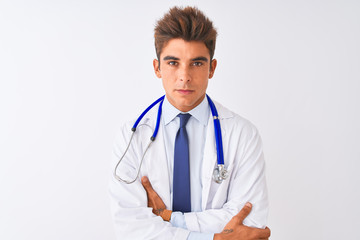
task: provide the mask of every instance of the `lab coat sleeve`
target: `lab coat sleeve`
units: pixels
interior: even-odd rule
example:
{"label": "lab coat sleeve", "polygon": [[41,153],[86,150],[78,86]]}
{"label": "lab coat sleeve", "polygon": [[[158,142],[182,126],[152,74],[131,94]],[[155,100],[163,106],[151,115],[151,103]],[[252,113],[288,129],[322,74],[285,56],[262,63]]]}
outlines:
{"label": "lab coat sleeve", "polygon": [[[117,239],[167,239],[187,239],[189,232],[188,230],[174,227],[168,222],[163,221],[162,218],[152,213],[152,209],[147,207],[147,197],[139,178],[133,184],[127,184],[120,182],[111,174],[109,185],[109,190],[111,209],[114,222]],[[134,138],[132,143],[128,150],[127,157],[123,159],[118,168],[117,174],[127,180],[135,178],[138,165],[142,154],[139,150],[139,142]],[[125,126],[121,131],[116,138],[113,151],[113,159],[111,166],[112,172],[125,149],[130,138],[131,132],[129,133],[130,126]]]}
{"label": "lab coat sleeve", "polygon": [[[251,202],[253,205],[252,211],[244,221],[244,225],[260,228],[265,228],[268,214],[268,199],[265,172],[265,165],[261,139],[256,128],[250,122],[241,131],[237,140],[231,139],[229,140],[237,142],[237,150],[232,154],[231,150],[227,150],[228,157],[233,154],[234,157],[232,163],[230,164],[232,169],[229,178],[228,189],[222,189],[219,187],[213,198],[213,206],[219,196],[223,194],[227,194],[227,199],[223,206],[211,207],[201,212],[193,212],[184,214],[187,227],[190,231],[220,233],[224,227],[231,219],[235,215],[242,209],[246,202]],[[232,146],[234,146],[234,142],[231,142]]]}

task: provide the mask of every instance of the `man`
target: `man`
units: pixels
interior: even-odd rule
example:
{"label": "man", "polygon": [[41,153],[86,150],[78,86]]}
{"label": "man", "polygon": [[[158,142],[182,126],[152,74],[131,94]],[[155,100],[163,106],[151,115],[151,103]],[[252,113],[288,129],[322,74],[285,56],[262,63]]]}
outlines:
{"label": "man", "polygon": [[122,155],[126,152],[115,174],[126,181],[136,180],[130,185],[113,177],[110,182],[110,193],[116,231],[119,239],[239,239],[243,240],[254,239],[268,239],[271,230],[265,228],[268,209],[268,204],[261,139],[255,127],[248,121],[223,107],[215,102],[221,127],[225,165],[229,175],[221,184],[212,180],[213,170],[216,166],[217,156],[213,121],[206,93],[209,78],[213,77],[218,62],[213,58],[217,33],[212,24],[198,9],[189,7],[183,9],[174,7],[158,22],[155,31],[155,44],[157,56],[153,63],[156,76],[162,80],[166,95],[163,102],[159,129],[155,142],[149,140],[155,130],[158,111],[157,107],[150,110],[141,121],[132,138],[131,131],[133,120],[124,126],[115,141],[114,152],[114,169]]}

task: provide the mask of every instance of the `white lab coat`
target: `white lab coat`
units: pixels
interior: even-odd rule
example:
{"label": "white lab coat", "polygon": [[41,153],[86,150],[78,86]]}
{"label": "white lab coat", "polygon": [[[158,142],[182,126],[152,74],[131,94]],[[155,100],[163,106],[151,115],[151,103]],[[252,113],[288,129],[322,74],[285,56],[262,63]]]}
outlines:
{"label": "white lab coat", "polygon": [[[229,177],[219,185],[212,180],[213,170],[217,162],[213,119],[210,117],[208,124],[201,177],[202,181],[202,212],[193,212],[184,214],[188,230],[174,227],[168,222],[163,221],[161,217],[154,215],[151,208],[147,208],[147,198],[146,193],[141,184],[140,178],[147,175],[153,187],[165,204],[167,209],[171,209],[170,182],[170,176],[164,144],[163,129],[161,125],[156,139],[149,148],[144,158],[138,179],[133,184],[126,184],[111,177],[109,190],[116,233],[119,239],[186,239],[190,231],[216,233],[221,232],[228,221],[241,210],[245,203],[249,201],[253,204],[253,208],[249,216],[245,219],[244,224],[250,226],[264,228],[266,224],[268,211],[268,200],[265,173],[265,166],[261,140],[256,128],[248,121],[215,102],[221,125],[225,165],[229,173]],[[143,154],[149,142],[155,128],[157,112],[157,107],[154,107],[142,120],[135,133],[130,147],[126,156],[118,167],[117,174],[124,179],[131,180],[135,178]],[[123,126],[115,141],[112,168],[113,169],[129,143],[133,121]]]}

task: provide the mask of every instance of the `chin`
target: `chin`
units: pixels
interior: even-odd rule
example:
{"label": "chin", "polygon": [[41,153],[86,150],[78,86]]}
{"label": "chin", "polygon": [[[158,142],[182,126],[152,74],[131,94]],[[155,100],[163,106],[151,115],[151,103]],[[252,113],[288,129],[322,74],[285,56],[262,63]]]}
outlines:
{"label": "chin", "polygon": [[187,112],[188,111],[192,109],[199,100],[200,98],[201,100],[201,96],[191,96],[191,94],[189,95],[181,95],[173,94],[175,95],[170,95],[168,99],[171,99],[170,103],[180,110],[183,111],[185,108]]}
{"label": "chin", "polygon": [[177,101],[179,108],[183,109],[187,109],[186,112],[189,111],[195,107],[196,103],[196,101],[179,101],[178,103]]}

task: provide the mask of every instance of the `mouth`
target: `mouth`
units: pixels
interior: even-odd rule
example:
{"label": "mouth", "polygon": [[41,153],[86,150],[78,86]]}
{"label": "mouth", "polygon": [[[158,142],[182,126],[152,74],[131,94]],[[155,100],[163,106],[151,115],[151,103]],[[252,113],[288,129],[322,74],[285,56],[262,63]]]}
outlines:
{"label": "mouth", "polygon": [[196,91],[193,90],[179,89],[178,89],[175,91],[183,95],[188,95]]}

